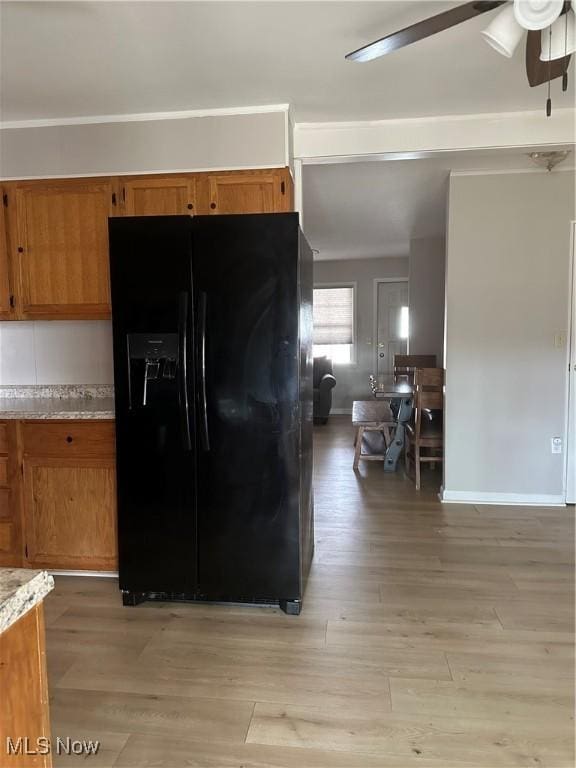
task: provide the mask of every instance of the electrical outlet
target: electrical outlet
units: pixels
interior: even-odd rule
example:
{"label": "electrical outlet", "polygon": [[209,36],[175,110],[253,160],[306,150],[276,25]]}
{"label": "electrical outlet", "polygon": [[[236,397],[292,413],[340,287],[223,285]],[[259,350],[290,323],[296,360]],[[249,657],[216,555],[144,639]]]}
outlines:
{"label": "electrical outlet", "polygon": [[562,454],[563,442],[562,437],[551,437],[551,454]]}
{"label": "electrical outlet", "polygon": [[563,349],[566,345],[566,333],[562,332],[554,334],[554,344],[555,348],[559,349]]}

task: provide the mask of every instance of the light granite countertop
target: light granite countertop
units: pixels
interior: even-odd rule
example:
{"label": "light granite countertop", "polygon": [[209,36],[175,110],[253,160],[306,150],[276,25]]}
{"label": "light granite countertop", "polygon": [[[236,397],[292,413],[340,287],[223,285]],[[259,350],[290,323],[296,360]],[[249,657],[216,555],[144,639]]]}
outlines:
{"label": "light granite countertop", "polygon": [[67,385],[27,385],[25,386],[0,386],[0,419],[102,419],[115,419],[113,391],[111,387]]}
{"label": "light granite countertop", "polygon": [[0,633],[5,631],[28,611],[41,602],[44,598],[54,587],[54,578],[45,571],[15,568],[0,568]]}

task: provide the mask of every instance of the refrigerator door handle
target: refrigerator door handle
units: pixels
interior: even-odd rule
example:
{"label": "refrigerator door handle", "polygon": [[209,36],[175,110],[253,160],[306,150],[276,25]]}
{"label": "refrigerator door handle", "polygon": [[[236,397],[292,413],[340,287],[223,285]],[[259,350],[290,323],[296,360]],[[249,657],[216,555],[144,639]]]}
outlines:
{"label": "refrigerator door handle", "polygon": [[210,451],[208,423],[206,381],[206,334],[207,312],[207,293],[201,292],[199,299],[199,352],[200,390],[199,394],[200,398],[200,415],[202,446],[205,451]]}
{"label": "refrigerator door handle", "polygon": [[188,346],[188,324],[189,294],[186,292],[181,292],[179,296],[178,329],[179,360],[178,369],[178,378],[180,411],[183,442],[186,450],[192,450],[192,445],[190,423],[188,388],[187,354]]}

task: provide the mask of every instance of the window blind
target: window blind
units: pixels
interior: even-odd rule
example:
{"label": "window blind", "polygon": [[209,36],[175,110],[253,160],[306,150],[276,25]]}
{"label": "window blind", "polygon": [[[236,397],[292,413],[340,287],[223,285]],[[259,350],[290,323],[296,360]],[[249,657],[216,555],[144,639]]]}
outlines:
{"label": "window blind", "polygon": [[313,340],[315,345],[353,344],[353,287],[348,287],[320,288],[314,289],[313,319]]}

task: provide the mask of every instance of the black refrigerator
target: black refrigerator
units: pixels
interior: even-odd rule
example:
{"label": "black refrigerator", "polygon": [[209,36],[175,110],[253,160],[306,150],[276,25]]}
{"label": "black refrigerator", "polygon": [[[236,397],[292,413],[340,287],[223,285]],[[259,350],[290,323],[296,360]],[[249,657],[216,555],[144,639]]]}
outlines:
{"label": "black refrigerator", "polygon": [[297,213],[252,215],[127,217],[109,219],[115,382],[119,561],[120,587],[125,605],[134,605],[146,599],[279,603],[285,612],[299,614],[313,551],[312,440],[312,253],[300,230]]}

